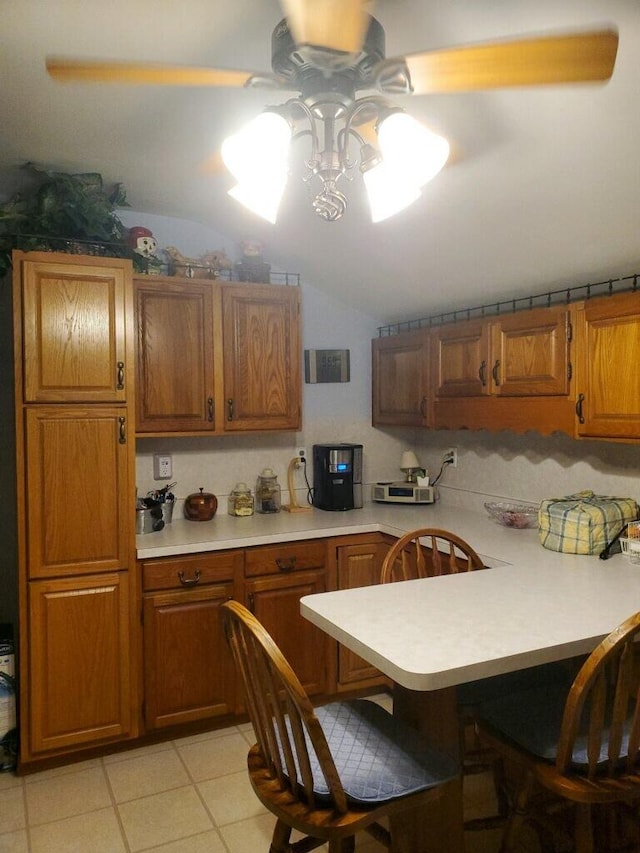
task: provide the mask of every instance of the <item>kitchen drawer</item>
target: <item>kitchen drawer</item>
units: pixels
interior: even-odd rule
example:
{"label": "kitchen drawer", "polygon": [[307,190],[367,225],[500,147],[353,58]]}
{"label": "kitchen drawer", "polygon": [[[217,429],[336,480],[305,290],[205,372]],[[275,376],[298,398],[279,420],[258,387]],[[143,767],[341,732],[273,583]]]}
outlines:
{"label": "kitchen drawer", "polygon": [[201,586],[226,580],[232,580],[242,571],[243,561],[243,550],[232,550],[228,551],[212,552],[153,560],[142,561],[142,571],[143,591]]}
{"label": "kitchen drawer", "polygon": [[245,562],[245,575],[248,577],[271,574],[284,573],[301,570],[324,568],[326,561],[326,540],[313,540],[309,541],[285,543],[279,545],[253,548],[246,551]]}

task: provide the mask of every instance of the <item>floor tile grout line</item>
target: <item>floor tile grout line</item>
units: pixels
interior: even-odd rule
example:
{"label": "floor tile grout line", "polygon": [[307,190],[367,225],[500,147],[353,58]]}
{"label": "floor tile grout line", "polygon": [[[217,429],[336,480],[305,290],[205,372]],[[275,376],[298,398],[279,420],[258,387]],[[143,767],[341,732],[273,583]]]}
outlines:
{"label": "floor tile grout line", "polygon": [[114,817],[118,825],[126,853],[132,853],[120,812],[111,781],[104,759],[102,757],[101,762],[111,800]]}

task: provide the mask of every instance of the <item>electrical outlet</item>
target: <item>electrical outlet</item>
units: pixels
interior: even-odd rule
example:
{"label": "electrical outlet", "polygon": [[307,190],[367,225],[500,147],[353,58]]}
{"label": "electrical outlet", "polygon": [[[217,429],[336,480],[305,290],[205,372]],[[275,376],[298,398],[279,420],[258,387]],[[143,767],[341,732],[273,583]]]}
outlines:
{"label": "electrical outlet", "polygon": [[446,461],[450,460],[449,463],[453,468],[457,468],[458,462],[458,452],[456,447],[451,447],[445,452],[444,456],[444,460]]}
{"label": "electrical outlet", "polygon": [[307,452],[305,447],[297,447],[296,450],[295,455],[297,458],[307,460]]}
{"label": "electrical outlet", "polygon": [[171,455],[165,454],[154,454],[153,459],[153,476],[155,480],[172,479],[172,459]]}

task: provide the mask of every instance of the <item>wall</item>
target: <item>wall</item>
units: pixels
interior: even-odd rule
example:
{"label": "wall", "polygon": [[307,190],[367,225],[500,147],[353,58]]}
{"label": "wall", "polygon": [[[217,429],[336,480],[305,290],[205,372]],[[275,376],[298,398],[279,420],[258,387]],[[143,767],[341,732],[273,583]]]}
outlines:
{"label": "wall", "polygon": [[[350,349],[352,380],[348,383],[303,385],[303,427],[300,433],[269,435],[138,440],[137,483],[140,495],[159,485],[152,478],[152,455],[159,451],[172,453],[176,494],[181,498],[200,487],[225,497],[237,481],[244,480],[252,486],[259,471],[266,466],[273,467],[285,487],[287,465],[297,446],[305,445],[310,454],[313,443],[359,442],[364,445],[364,482],[402,479],[398,466],[402,449],[414,449],[433,478],[438,472],[445,449],[456,445],[459,451],[458,468],[447,467],[440,482],[440,498],[463,507],[481,508],[485,496],[538,502],[544,498],[590,489],[597,493],[640,498],[640,446],[575,440],[561,434],[544,437],[532,432],[527,434],[397,429],[372,429],[370,422],[371,360],[370,341],[382,321],[344,306],[310,283],[302,282],[302,336],[304,349]],[[240,254],[225,238],[196,224],[124,211],[118,213],[126,225],[143,224],[151,228],[161,247],[174,243],[183,253],[197,255],[211,248],[225,248],[233,260]],[[305,482],[300,471],[296,476],[296,487],[303,496]]]}

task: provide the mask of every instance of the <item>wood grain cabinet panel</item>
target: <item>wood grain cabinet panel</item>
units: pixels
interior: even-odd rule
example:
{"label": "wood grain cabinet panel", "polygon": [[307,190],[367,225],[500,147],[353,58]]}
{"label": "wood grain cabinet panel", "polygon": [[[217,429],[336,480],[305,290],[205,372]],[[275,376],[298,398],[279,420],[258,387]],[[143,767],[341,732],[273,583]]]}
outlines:
{"label": "wood grain cabinet panel", "polygon": [[580,437],[606,438],[626,440],[640,438],[640,292],[586,300],[577,315],[576,332],[578,347],[576,393],[576,414],[577,432]]}
{"label": "wood grain cabinet panel", "polygon": [[232,580],[225,584],[208,585],[181,590],[158,592],[144,597],[144,642],[145,724],[149,730],[187,722],[229,714],[235,710],[235,678],[232,661],[227,648],[220,618],[220,608],[223,603],[233,597],[234,585]]}
{"label": "wood grain cabinet panel", "polygon": [[133,434],[129,432],[127,410],[119,407],[78,406],[29,406],[25,410],[27,506],[29,522],[27,526],[27,573],[29,578],[64,576],[128,568],[131,552],[134,518],[133,496],[134,486],[130,479],[130,455],[133,451]]}
{"label": "wood grain cabinet panel", "polygon": [[178,431],[211,431],[215,429],[214,404],[214,365],[213,292],[211,283],[157,281],[148,279],[135,281],[136,309],[138,342],[136,371],[138,387],[136,427],[138,432]]}
{"label": "wood grain cabinet panel", "polygon": [[17,262],[22,275],[24,370],[24,402],[123,402],[126,397],[128,383],[132,382],[125,345],[126,312],[130,309],[125,283],[128,279],[129,261],[99,258],[91,259],[69,256],[56,260],[59,256],[36,253],[25,255],[17,253]]}
{"label": "wood grain cabinet panel", "polygon": [[301,385],[299,325],[299,293],[297,288],[283,286],[237,285],[222,285],[222,316],[223,322],[225,431],[300,429],[301,421]]}
{"label": "wood grain cabinet panel", "polygon": [[431,393],[430,384],[429,337],[426,331],[374,339],[372,343],[372,422],[374,426],[391,425],[430,426],[430,403]]}
{"label": "wood grain cabinet panel", "polygon": [[[390,545],[380,542],[368,543],[337,546],[337,561],[338,583],[340,590],[379,584],[382,565]],[[376,678],[381,684],[383,680],[380,672],[368,662],[347,648],[338,644],[338,686],[356,687],[361,682],[366,682]]]}
{"label": "wood grain cabinet panel", "polygon": [[24,713],[28,720],[29,744],[32,754],[63,752],[85,745],[124,739],[136,735],[136,716],[132,707],[130,618],[128,572],[115,572],[85,577],[30,582],[29,587],[29,615],[31,635],[28,648],[32,688]]}

